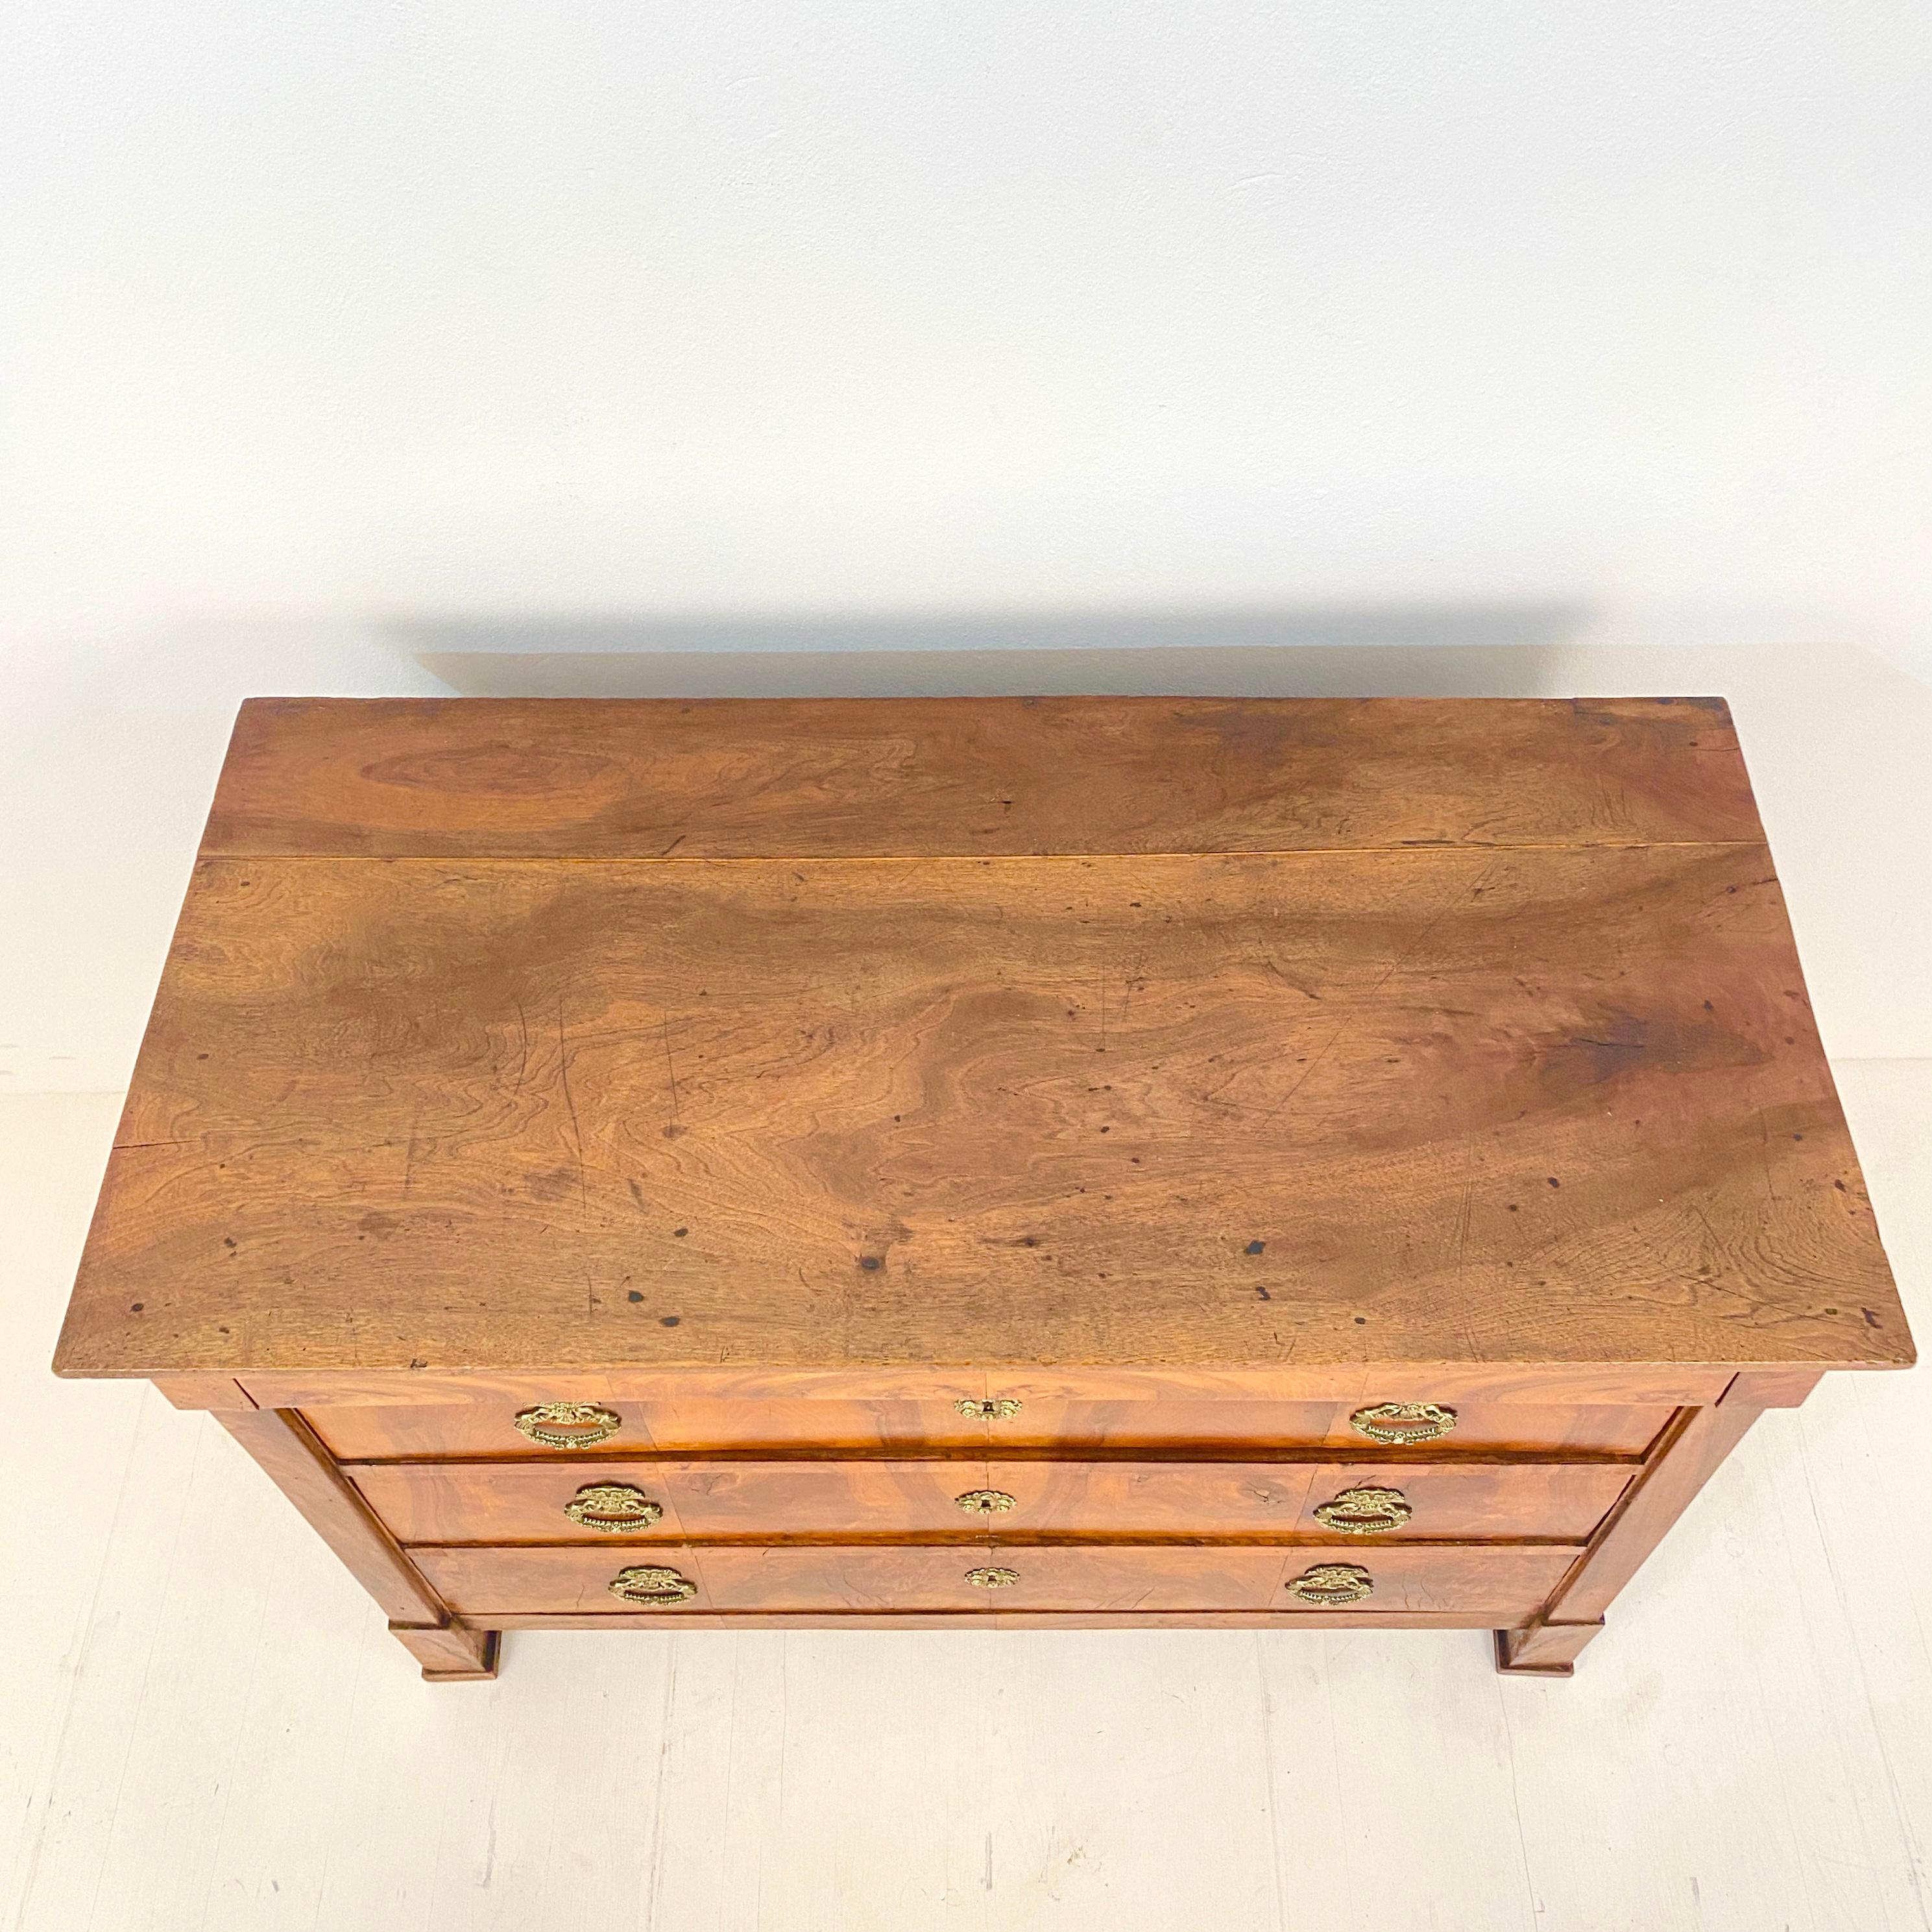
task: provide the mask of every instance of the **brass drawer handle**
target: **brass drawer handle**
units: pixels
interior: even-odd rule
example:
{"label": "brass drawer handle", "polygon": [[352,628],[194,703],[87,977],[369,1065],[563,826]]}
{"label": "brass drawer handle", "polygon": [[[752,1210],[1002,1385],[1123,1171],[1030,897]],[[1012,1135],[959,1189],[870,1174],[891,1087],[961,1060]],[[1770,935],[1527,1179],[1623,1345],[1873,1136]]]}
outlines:
{"label": "brass drawer handle", "polygon": [[956,1507],[968,1513],[988,1515],[1012,1510],[1016,1505],[1016,1498],[1007,1492],[984,1489],[967,1491],[955,1498]]}
{"label": "brass drawer handle", "polygon": [[622,1427],[622,1418],[615,1412],[595,1403],[560,1402],[542,1405],[517,1413],[514,1425],[530,1440],[542,1446],[567,1450],[584,1449],[598,1445],[615,1434]]}
{"label": "brass drawer handle", "polygon": [[1373,1592],[1372,1578],[1366,1569],[1354,1564],[1316,1564],[1286,1586],[1288,1592],[1307,1604],[1325,1606],[1345,1606],[1366,1600]]}
{"label": "brass drawer handle", "polygon": [[632,1484],[611,1484],[584,1486],[563,1508],[569,1520],[586,1528],[607,1534],[628,1534],[652,1526],[662,1520],[663,1508]]}
{"label": "brass drawer handle", "polygon": [[647,1566],[631,1566],[622,1570],[608,1586],[610,1593],[626,1602],[652,1609],[666,1609],[687,1601],[697,1594],[697,1586],[673,1568]]}
{"label": "brass drawer handle", "polygon": [[994,1589],[1016,1586],[1020,1580],[1018,1573],[1012,1569],[1003,1567],[986,1567],[972,1569],[965,1573],[965,1580],[969,1584],[986,1589]]}
{"label": "brass drawer handle", "polygon": [[954,1405],[959,1414],[974,1419],[998,1420],[1010,1420],[1020,1412],[1022,1405],[1018,1399],[1006,1398],[983,1400],[962,1398]]}
{"label": "brass drawer handle", "polygon": [[1357,1410],[1350,1416],[1351,1426],[1359,1433],[1377,1442],[1397,1447],[1425,1443],[1447,1436],[1456,1425],[1456,1411],[1431,1402],[1382,1403]]}
{"label": "brass drawer handle", "polygon": [[1353,1535],[1374,1535],[1401,1528],[1412,1516],[1413,1507],[1398,1490],[1376,1487],[1351,1487],[1317,1508],[1313,1513],[1317,1520],[1331,1529]]}

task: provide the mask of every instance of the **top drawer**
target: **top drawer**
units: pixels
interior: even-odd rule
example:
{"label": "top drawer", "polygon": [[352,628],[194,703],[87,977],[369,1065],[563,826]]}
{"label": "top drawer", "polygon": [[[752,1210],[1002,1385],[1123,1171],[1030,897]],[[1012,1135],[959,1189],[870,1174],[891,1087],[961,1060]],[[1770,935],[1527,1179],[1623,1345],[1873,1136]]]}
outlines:
{"label": "top drawer", "polygon": [[1436,1455],[1488,1449],[1640,1456],[1670,1419],[1671,1408],[1453,1400],[1413,1392],[1366,1402],[1016,1398],[850,1400],[807,1396],[757,1400],[546,1400],[536,1388],[526,1403],[512,1399],[417,1406],[322,1406],[304,1411],[310,1424],[335,1456],[345,1460],[786,1449],[896,1453],[931,1449],[1143,1450],[1222,1445]]}

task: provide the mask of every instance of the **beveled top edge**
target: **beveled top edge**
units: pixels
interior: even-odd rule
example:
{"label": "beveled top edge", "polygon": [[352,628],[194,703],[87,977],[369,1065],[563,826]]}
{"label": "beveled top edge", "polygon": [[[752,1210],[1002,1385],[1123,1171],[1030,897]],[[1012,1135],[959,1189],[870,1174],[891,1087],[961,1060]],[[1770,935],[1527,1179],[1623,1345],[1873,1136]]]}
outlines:
{"label": "beveled top edge", "polygon": [[1404,846],[1630,845],[1754,842],[1762,836],[1729,711],[1722,698],[1288,698],[1045,697],[834,699],[250,699],[241,709],[202,847],[206,855],[663,858],[1021,856],[1333,850]]}

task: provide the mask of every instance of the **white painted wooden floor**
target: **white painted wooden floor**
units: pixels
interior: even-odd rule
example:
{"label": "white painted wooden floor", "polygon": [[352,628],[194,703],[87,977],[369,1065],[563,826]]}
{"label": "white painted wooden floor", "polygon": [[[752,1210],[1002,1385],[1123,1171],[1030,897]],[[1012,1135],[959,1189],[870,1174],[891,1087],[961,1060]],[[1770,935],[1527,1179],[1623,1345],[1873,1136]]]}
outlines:
{"label": "white painted wooden floor", "polygon": [[[512,1635],[499,1683],[428,1688],[356,1586],[217,1427],[135,1388],[56,1383],[45,1367],[118,1106],[110,1096],[40,1094],[0,1101],[0,1489],[10,1508],[0,1563],[0,1855],[8,1931],[563,1932],[591,1925],[639,1932],[1328,1932],[1339,1926],[1547,1932],[1880,1932],[1932,1922],[1932,1374],[1840,1379],[1796,1414],[1768,1418],[1690,1512],[1568,1684],[1498,1678],[1484,1636],[1461,1634],[677,1634]],[[1932,1340],[1932,1060],[1845,1062],[1838,1077],[1921,1338]]]}

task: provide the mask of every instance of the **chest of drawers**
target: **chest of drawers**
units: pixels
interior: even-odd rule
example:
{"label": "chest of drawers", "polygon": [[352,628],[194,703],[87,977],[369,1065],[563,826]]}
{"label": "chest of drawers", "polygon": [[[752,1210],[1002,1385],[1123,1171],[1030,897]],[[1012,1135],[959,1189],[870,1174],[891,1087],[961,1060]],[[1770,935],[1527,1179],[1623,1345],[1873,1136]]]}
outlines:
{"label": "chest of drawers", "polygon": [[1064,700],[726,702],[256,700],[240,716],[115,1147],[56,1361],[63,1375],[148,1377],[182,1407],[212,1410],[367,1586],[430,1678],[490,1676],[508,1628],[1368,1624],[1492,1630],[1503,1669],[1566,1674],[1620,1588],[1758,1414],[1801,1402],[1824,1372],[1905,1366],[1913,1353],[1821,1048],[1733,730],[1719,701]]}

